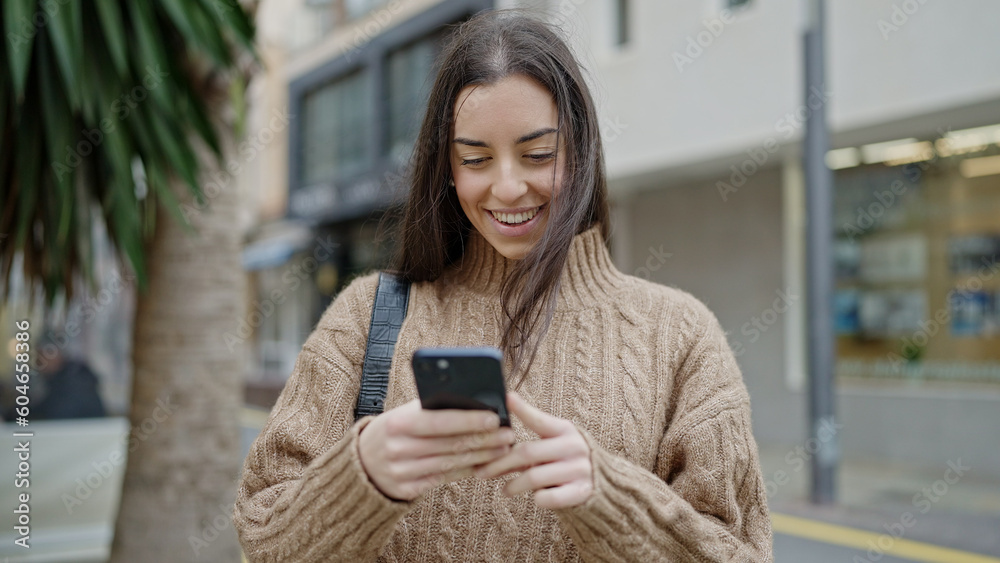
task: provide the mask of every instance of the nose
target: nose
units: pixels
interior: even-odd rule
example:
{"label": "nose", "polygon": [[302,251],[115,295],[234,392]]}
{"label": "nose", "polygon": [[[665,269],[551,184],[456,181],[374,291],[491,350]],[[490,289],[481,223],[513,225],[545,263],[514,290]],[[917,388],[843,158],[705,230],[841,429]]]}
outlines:
{"label": "nose", "polygon": [[517,171],[517,167],[508,164],[498,167],[498,176],[492,184],[491,189],[492,194],[497,200],[506,204],[512,205],[528,191],[527,183]]}

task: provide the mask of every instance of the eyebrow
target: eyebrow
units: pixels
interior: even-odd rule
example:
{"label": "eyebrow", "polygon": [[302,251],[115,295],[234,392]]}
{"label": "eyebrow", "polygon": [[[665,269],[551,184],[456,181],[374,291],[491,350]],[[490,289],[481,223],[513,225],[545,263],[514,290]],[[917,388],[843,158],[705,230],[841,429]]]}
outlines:
{"label": "eyebrow", "polygon": [[[522,144],[531,141],[548,134],[557,132],[557,128],[543,128],[519,137],[514,144]],[[483,141],[458,137],[453,140],[453,143],[476,147],[482,147],[487,148],[490,146]]]}

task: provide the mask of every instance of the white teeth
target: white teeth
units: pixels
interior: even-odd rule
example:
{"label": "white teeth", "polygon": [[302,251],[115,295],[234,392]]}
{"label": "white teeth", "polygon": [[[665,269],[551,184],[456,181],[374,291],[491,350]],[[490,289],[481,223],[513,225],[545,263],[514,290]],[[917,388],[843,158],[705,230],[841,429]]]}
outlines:
{"label": "white teeth", "polygon": [[539,207],[525,212],[512,214],[508,213],[491,212],[498,221],[509,224],[519,224],[527,221],[533,218],[538,213]]}

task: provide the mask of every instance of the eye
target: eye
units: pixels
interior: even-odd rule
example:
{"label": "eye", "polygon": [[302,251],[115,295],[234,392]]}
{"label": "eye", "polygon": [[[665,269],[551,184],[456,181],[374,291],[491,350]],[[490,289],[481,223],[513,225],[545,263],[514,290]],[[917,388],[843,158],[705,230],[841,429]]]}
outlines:
{"label": "eye", "polygon": [[470,159],[461,159],[461,166],[475,166],[483,163],[488,160],[489,157],[480,157],[482,158]]}
{"label": "eye", "polygon": [[554,159],[555,153],[554,152],[550,153],[530,154],[524,156],[534,162],[539,163],[544,163]]}

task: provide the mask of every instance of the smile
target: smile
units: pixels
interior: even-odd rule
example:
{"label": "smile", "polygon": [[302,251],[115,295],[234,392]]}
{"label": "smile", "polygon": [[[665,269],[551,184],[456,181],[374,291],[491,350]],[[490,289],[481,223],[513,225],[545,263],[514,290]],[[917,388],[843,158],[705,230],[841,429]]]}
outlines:
{"label": "smile", "polygon": [[518,225],[531,220],[538,213],[541,208],[541,206],[523,212],[515,213],[505,213],[490,211],[493,217],[499,222],[510,225]]}

